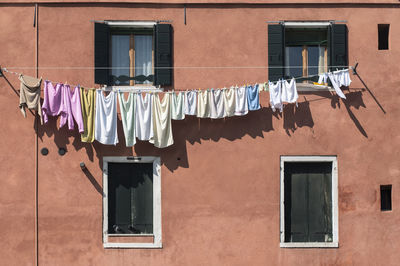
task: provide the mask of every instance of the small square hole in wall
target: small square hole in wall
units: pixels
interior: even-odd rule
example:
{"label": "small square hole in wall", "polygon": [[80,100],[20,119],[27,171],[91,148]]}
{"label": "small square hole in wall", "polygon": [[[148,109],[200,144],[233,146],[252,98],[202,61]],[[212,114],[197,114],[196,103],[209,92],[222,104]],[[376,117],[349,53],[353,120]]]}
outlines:
{"label": "small square hole in wall", "polygon": [[381,211],[388,211],[392,210],[392,202],[391,195],[392,185],[382,185],[380,186],[381,198]]}
{"label": "small square hole in wall", "polygon": [[389,28],[390,24],[378,24],[378,50],[388,50],[389,48]]}

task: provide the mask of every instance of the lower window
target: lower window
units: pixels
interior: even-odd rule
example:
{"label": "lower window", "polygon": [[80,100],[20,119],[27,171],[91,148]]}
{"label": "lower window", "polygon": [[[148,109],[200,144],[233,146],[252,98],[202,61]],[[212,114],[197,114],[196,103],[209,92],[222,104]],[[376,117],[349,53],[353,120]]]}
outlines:
{"label": "lower window", "polygon": [[103,162],[103,188],[104,192],[103,207],[103,245],[107,248],[162,248],[161,235],[161,190],[160,159],[156,157],[104,157]]}
{"label": "lower window", "polygon": [[337,178],[337,160],[336,156],[281,156],[281,247],[338,247],[338,235]]}

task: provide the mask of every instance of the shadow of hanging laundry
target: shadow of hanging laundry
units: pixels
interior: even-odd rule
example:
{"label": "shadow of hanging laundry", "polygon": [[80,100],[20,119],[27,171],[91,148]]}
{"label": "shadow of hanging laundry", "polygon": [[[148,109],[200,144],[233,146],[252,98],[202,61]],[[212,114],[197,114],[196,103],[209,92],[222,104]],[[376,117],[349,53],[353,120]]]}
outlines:
{"label": "shadow of hanging laundry", "polygon": [[308,101],[299,102],[297,108],[295,104],[289,104],[285,105],[283,112],[283,126],[287,135],[291,137],[291,133],[294,133],[296,129],[306,126],[312,128],[314,124]]}

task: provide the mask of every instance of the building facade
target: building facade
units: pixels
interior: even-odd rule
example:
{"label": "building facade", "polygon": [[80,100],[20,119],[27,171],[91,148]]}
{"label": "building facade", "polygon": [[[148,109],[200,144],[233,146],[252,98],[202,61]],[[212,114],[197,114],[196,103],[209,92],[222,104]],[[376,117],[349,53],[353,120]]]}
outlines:
{"label": "building facade", "polygon": [[[315,87],[300,80],[298,105],[289,104],[274,113],[269,106],[269,92],[260,92],[261,109],[244,115],[220,119],[202,119],[187,115],[184,120],[172,122],[174,145],[161,149],[141,140],[132,147],[126,147],[120,116],[117,123],[119,142],[116,146],[82,142],[77,129],[70,131],[54,118],[45,125],[40,125],[32,111],[25,119],[18,110],[19,77],[3,70],[0,80],[1,148],[0,224],[2,229],[1,264],[8,265],[397,265],[399,260],[400,216],[397,212],[400,165],[398,158],[400,141],[399,74],[400,4],[397,0],[373,1],[238,1],[18,1],[0,1],[0,66],[11,71],[45,79],[92,88],[102,84],[131,86],[148,81],[166,90],[184,90],[219,88],[308,75],[358,65],[354,73],[350,70],[351,86],[343,89],[346,99],[340,99],[332,89]],[[130,180],[132,173],[142,173],[125,185],[122,176]],[[133,71],[144,62],[151,62],[141,70]]]}

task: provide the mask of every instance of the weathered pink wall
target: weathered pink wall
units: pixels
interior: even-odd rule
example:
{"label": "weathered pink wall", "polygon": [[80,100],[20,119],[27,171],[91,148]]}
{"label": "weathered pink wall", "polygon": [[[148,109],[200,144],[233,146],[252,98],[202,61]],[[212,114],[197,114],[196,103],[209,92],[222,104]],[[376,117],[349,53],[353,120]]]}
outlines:
{"label": "weathered pink wall", "polygon": [[[174,38],[174,67],[205,67],[201,68],[176,68],[174,72],[175,89],[214,88],[239,84],[266,81],[267,75],[267,58],[267,20],[347,20],[349,32],[349,63],[359,62],[358,72],[385,110],[385,115],[355,75],[346,102],[328,93],[301,93],[297,112],[289,106],[282,115],[273,115],[268,106],[268,92],[261,95],[262,110],[250,113],[246,116],[213,121],[191,117],[173,123],[175,145],[160,150],[147,143],[138,143],[134,149],[126,148],[120,121],[118,125],[120,144],[116,146],[105,146],[96,142],[92,145],[81,143],[78,133],[56,128],[56,121],[39,128],[39,150],[46,146],[50,151],[48,156],[39,155],[39,265],[354,265],[395,265],[399,262],[400,216],[397,211],[400,200],[398,192],[399,182],[400,109],[398,103],[400,95],[400,51],[396,46],[400,41],[400,10],[394,7],[377,8],[348,6],[316,7],[218,6],[187,7],[187,26],[183,22],[183,7],[178,5],[163,5],[160,9],[155,5],[39,5],[39,54],[40,76],[54,81],[93,86],[93,69],[76,70],[69,67],[93,67],[93,20],[173,20]],[[98,190],[102,185],[102,156],[162,156],[162,220],[163,248],[154,250],[132,249],[105,250],[102,245],[102,196]],[[339,249],[285,249],[279,247],[279,155],[337,155],[339,174]],[[0,79],[1,154],[0,169],[2,176],[0,190],[1,265],[34,265],[34,212],[35,142],[34,120],[31,113],[25,120],[18,109],[18,98],[4,79]],[[0,64],[7,67],[18,66],[16,70],[34,76],[36,70],[21,68],[35,66],[35,29],[33,25],[33,5],[0,5]],[[380,212],[379,184],[393,184],[393,212]],[[390,51],[377,51],[377,23],[390,23]],[[78,166],[83,161],[92,175],[89,179]],[[12,86],[19,88],[17,78],[6,73]],[[58,156],[58,147],[67,147],[66,156]],[[205,68],[216,67],[259,67],[255,68]]]}

